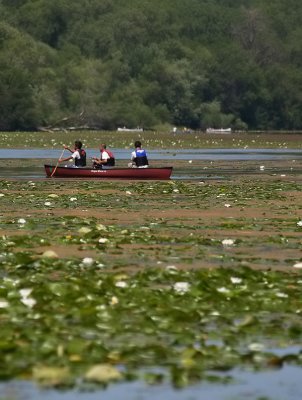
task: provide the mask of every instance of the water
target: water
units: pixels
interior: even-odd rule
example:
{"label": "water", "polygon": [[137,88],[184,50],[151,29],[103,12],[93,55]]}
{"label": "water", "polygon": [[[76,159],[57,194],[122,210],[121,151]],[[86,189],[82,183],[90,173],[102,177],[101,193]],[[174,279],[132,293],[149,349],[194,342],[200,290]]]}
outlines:
{"label": "water", "polygon": [[[221,378],[231,377],[232,381],[226,384],[218,383],[210,383],[206,381],[180,389],[174,389],[168,381],[158,385],[148,385],[141,380],[131,382],[115,383],[110,385],[105,389],[98,389],[91,391],[85,391],[77,389],[62,390],[50,389],[44,389],[29,381],[16,380],[0,383],[0,399],[25,400],[97,400],[101,399],[112,400],[120,399],[127,400],[152,400],[156,399],[175,400],[254,400],[262,398],[278,400],[298,400],[302,399],[301,367],[285,364],[281,369],[264,370],[257,372],[235,368],[228,372],[214,373]],[[301,354],[301,346],[291,346],[284,348],[275,348],[267,349],[280,357],[290,354]]]}
{"label": "water", "polygon": [[[185,169],[174,168],[172,178],[173,179],[207,180],[212,179],[225,179],[225,175],[237,173],[255,173],[255,170],[250,171],[242,169],[236,172],[233,168],[223,170],[224,178],[222,175],[222,171],[218,169],[214,170],[201,169],[194,166],[194,160],[203,161],[223,161],[227,162],[236,161],[257,161],[261,162],[268,161],[276,161],[276,166],[278,166],[278,160],[295,160],[297,161],[302,159],[302,150],[288,149],[188,149],[166,150],[148,150],[149,161],[156,160],[160,160],[171,161],[172,166],[174,161],[192,161],[192,165],[188,165]],[[37,167],[32,166],[30,167],[7,167],[3,166],[0,170],[0,177],[21,178],[44,178],[45,174],[43,164],[51,162],[55,164],[63,151],[56,149],[0,149],[0,159],[20,159],[37,159],[41,160],[41,166]],[[122,149],[113,149],[115,155],[117,160],[125,160],[125,167],[130,157],[130,150]],[[95,149],[87,149],[87,164],[91,165],[91,157],[99,157],[99,151]],[[301,173],[296,167],[295,171],[281,170],[276,172],[283,173]],[[66,150],[64,157],[71,153]]]}
{"label": "water", "polygon": [[[106,389],[100,389],[93,391],[68,390],[62,391],[51,389],[44,389],[40,388],[34,384],[26,381],[12,381],[8,383],[0,384],[0,399],[4,398],[16,400],[95,400],[101,399],[112,400],[120,399],[127,400],[152,400],[156,399],[175,400],[253,400],[264,398],[278,400],[300,400],[302,397],[301,372],[301,368],[288,365],[279,370],[271,370],[258,372],[242,371],[238,369],[231,371],[231,375],[234,379],[233,383],[224,384],[204,382],[181,389],[174,389],[167,383],[151,386],[139,381],[109,385]],[[221,377],[230,375],[225,373],[220,375]]]}
{"label": "water", "polygon": [[[215,161],[222,160],[226,161],[231,160],[235,161],[254,160],[277,160],[298,159],[302,159],[302,150],[290,149],[186,149],[164,150],[149,150],[148,155],[151,160],[208,160]],[[56,149],[0,149],[0,159],[12,159],[16,158],[23,159],[58,159],[63,151]],[[123,160],[129,160],[131,152],[130,150],[122,149],[112,149],[115,155],[116,159]],[[95,149],[86,149],[88,158],[97,157],[99,156],[99,151]],[[65,150],[64,157],[68,156],[70,153]]]}

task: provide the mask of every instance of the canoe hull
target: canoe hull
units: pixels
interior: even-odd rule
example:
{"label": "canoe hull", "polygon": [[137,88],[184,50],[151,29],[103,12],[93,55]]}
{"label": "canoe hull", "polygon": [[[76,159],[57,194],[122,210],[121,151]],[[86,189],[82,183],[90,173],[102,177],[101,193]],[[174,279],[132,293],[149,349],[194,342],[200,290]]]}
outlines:
{"label": "canoe hull", "polygon": [[44,165],[47,177],[64,178],[82,178],[105,179],[123,179],[132,180],[136,179],[141,180],[166,180],[170,179],[173,167],[145,168],[120,168],[104,169],[80,168],[64,167],[60,166],[56,168],[55,166],[49,165]]}

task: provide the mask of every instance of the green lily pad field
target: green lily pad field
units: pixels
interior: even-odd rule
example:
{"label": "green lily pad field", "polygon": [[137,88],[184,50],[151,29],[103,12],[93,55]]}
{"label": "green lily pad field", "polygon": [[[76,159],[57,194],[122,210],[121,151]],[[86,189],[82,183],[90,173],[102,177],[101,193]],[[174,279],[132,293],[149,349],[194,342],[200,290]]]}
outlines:
{"label": "green lily pad field", "polygon": [[[69,389],[73,388],[94,390],[109,384],[116,385],[123,381],[142,380],[148,384],[159,385],[165,382],[177,389],[204,382],[232,384],[235,369],[259,371],[278,370],[288,365],[302,368],[302,215],[301,174],[239,174],[243,165],[236,165],[236,175],[228,174],[227,179],[152,181],[87,181],[44,179],[0,179],[0,381],[5,382],[15,380],[29,380],[45,387]],[[1,147],[6,143],[1,133]]]}

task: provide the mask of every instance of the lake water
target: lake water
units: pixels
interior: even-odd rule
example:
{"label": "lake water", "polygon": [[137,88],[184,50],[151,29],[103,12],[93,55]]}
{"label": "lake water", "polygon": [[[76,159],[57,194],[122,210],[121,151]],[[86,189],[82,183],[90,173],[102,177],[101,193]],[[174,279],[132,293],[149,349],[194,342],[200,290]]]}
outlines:
{"label": "lake water", "polygon": [[159,385],[148,385],[141,381],[108,385],[107,389],[100,389],[93,391],[68,390],[62,391],[51,389],[43,389],[30,382],[22,381],[12,381],[8,383],[0,384],[0,399],[25,400],[97,400],[101,399],[110,400],[152,400],[156,399],[171,400],[251,400],[261,399],[282,400],[300,400],[302,397],[302,385],[300,384],[301,374],[301,368],[288,365],[279,370],[271,370],[259,372],[254,372],[235,370],[228,374],[221,374],[221,376],[232,376],[235,382],[226,384],[210,383],[204,382],[181,389],[174,389],[167,383]]}
{"label": "lake water", "polygon": [[[176,159],[183,160],[209,160],[213,161],[222,160],[235,160],[239,161],[244,160],[260,160],[297,159],[302,157],[302,150],[290,149],[186,149],[164,150],[149,150],[148,153],[150,160],[172,160]],[[58,159],[63,151],[56,149],[0,149],[0,159],[12,159],[16,158],[25,159]],[[131,151],[123,149],[113,149],[116,159],[127,160],[130,158]],[[88,158],[99,156],[99,152],[95,149],[86,149]],[[64,157],[71,153],[65,151]]]}
{"label": "lake water", "polygon": [[[270,161],[276,161],[276,166],[278,166],[278,160],[302,160],[302,150],[290,149],[263,149],[198,149],[152,150],[148,151],[149,160],[152,164],[152,160],[161,160],[170,161],[173,167],[173,161],[181,160],[193,162],[183,170],[174,168],[172,176],[172,179],[192,179],[197,180],[222,178],[220,170],[214,170],[208,171],[206,167],[202,170],[194,166],[194,160],[203,161],[257,161],[261,162]],[[23,178],[44,178],[45,174],[43,164],[52,160],[55,164],[62,153],[61,149],[0,149],[0,159],[41,159],[41,167],[34,166],[18,168],[2,166],[0,170],[0,177]],[[130,158],[131,151],[124,149],[113,149],[115,156],[117,160],[125,160],[125,166]],[[99,157],[99,152],[95,149],[87,149],[87,164],[90,165],[92,157]],[[236,172],[231,169],[228,171],[224,170],[224,174]],[[300,173],[300,170],[296,168],[296,163],[294,173]],[[280,170],[279,173],[287,173],[287,170]],[[68,156],[70,153],[66,151],[64,157]],[[246,170],[243,173],[256,172]]]}

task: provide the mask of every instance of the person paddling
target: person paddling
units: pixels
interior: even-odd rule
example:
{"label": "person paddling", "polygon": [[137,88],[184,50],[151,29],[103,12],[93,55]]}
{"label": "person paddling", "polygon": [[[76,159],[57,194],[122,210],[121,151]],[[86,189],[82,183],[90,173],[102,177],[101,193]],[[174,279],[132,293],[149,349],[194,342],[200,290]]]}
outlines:
{"label": "person paddling", "polygon": [[71,152],[73,154],[69,157],[65,158],[61,158],[60,157],[59,162],[63,162],[71,160],[74,160],[74,166],[77,167],[82,167],[86,166],[86,153],[84,149],[82,149],[82,142],[78,140],[76,140],[74,146],[74,150],[71,150],[69,147],[65,146],[63,148]]}
{"label": "person paddling", "polygon": [[106,144],[101,144],[100,147],[100,158],[93,158],[93,167],[96,169],[107,169],[111,168],[116,165],[115,164],[115,158],[112,152],[108,149],[107,148]]}
{"label": "person paddling", "polygon": [[140,141],[136,141],[134,145],[135,145],[135,149],[131,154],[131,160],[133,162],[128,165],[131,166],[135,168],[148,168],[149,164],[147,154],[145,150],[143,149]]}

